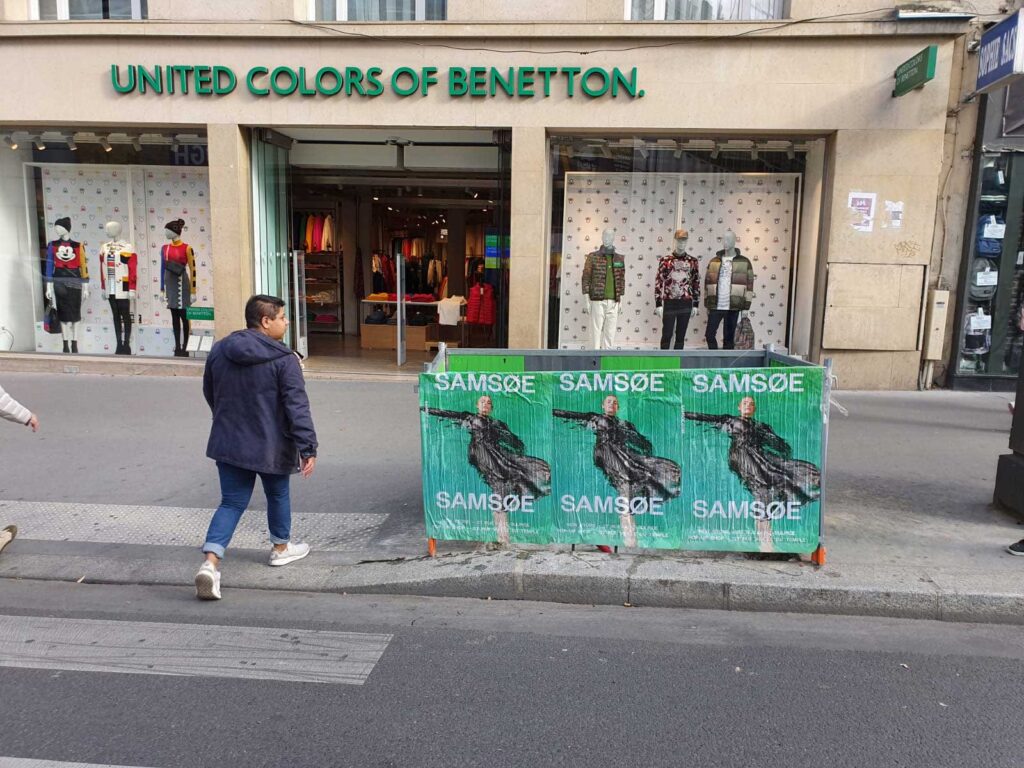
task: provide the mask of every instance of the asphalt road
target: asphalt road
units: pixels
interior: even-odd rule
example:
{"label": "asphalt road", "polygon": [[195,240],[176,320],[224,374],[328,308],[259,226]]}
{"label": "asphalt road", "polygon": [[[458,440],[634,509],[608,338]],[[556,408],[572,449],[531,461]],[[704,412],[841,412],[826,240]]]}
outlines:
{"label": "asphalt road", "polygon": [[[0,582],[0,765],[30,765],[19,758],[134,766],[566,766],[768,766],[826,764],[833,766],[1020,766],[1022,758],[1020,673],[1024,641],[1020,628],[876,619],[590,607],[521,603],[231,591],[230,598],[215,604],[197,603],[187,589],[101,586],[5,581]],[[318,630],[324,654],[363,640],[377,645],[361,685],[341,684],[301,648],[318,648],[301,630]],[[164,664],[196,663],[200,639],[168,648],[170,632],[145,622],[161,622],[201,639],[217,624],[222,675],[161,673]],[[148,634],[152,635],[146,673],[70,670],[73,659],[138,659]],[[242,677],[247,662],[257,674],[281,674],[287,664],[307,665],[315,683]],[[33,639],[23,634],[51,624],[25,617],[67,618],[62,636]],[[283,638],[285,651],[264,659],[245,644]],[[39,668],[13,668],[27,659]]]}

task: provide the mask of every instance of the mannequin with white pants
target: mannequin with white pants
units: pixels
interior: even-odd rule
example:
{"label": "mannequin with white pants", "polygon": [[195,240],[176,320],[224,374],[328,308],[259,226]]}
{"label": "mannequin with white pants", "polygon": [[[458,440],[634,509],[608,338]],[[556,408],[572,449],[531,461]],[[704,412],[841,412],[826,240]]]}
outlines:
{"label": "mannequin with white pants", "polygon": [[624,277],[624,261],[622,255],[616,252],[614,246],[614,231],[609,228],[602,232],[602,248],[587,255],[583,273],[583,312],[591,316],[592,344],[593,349],[613,349]]}

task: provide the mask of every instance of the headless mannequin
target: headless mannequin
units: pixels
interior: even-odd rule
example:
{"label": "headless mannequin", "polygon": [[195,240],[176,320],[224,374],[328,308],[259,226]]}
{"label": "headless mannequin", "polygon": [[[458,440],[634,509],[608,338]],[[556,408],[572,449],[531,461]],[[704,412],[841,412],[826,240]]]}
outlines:
{"label": "headless mannequin", "polygon": [[[61,322],[61,329],[63,344],[63,352],[78,353],[77,334],[80,321],[74,322]],[[51,281],[46,283],[45,295],[51,306],[59,310],[54,285]],[[59,239],[65,243],[70,243],[70,231],[59,223],[54,227]],[[80,286],[81,296],[80,304],[86,302],[90,295],[87,281]]]}
{"label": "headless mannequin", "polygon": [[718,349],[717,334],[719,325],[724,321],[723,338],[723,349],[734,349],[735,330],[739,319],[740,311],[729,308],[731,296],[731,277],[734,260],[737,254],[735,233],[730,229],[725,232],[723,239],[724,249],[721,253],[720,277],[727,272],[730,277],[728,284],[729,289],[725,293],[719,288],[717,298],[717,307],[709,308],[709,315],[705,338],[709,349]]}
{"label": "headless mannequin", "polygon": [[[131,355],[130,343],[136,293],[134,289],[129,290],[128,298],[117,298],[117,289],[112,279],[106,289],[114,321],[116,340],[116,354]],[[122,225],[115,221],[110,221],[105,224],[105,231],[110,241],[104,244],[104,248],[117,244],[122,233]],[[106,263],[101,263],[101,270],[105,271],[107,267]],[[120,243],[122,249],[127,248],[127,243]]]}
{"label": "headless mannequin", "polygon": [[[186,315],[186,309],[169,307],[172,317],[172,324],[175,346],[174,356],[188,357],[187,346],[190,335],[190,322]],[[165,236],[171,246],[180,246],[182,242],[179,233],[171,229],[165,229]],[[190,291],[189,280],[183,280],[182,290]]]}
{"label": "headless mannequin", "polygon": [[[656,313],[663,321],[660,349],[669,349],[673,333],[673,326],[675,331],[675,349],[683,349],[688,325],[691,318],[699,314],[699,305],[690,300],[667,300],[673,302],[669,307],[669,315],[665,315],[666,303],[656,306]],[[681,259],[687,256],[685,249],[688,241],[688,234],[677,232],[674,241],[673,255],[674,259]]]}
{"label": "headless mannequin", "polygon": [[[612,347],[616,330],[619,305],[619,301],[614,299],[592,300],[589,294],[585,290],[583,300],[583,312],[592,316],[593,349],[608,349]],[[614,230],[608,228],[603,231],[601,252],[611,255],[617,261],[622,259],[615,253],[614,242]],[[606,277],[610,277],[610,269]]]}

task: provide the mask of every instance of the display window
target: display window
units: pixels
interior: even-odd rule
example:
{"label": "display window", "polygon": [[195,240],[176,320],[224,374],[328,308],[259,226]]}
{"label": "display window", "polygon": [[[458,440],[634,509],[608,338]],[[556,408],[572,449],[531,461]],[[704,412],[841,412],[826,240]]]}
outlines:
{"label": "display window", "polygon": [[1019,371],[1024,341],[1024,219],[1024,162],[1012,153],[983,155],[978,176],[977,208],[970,234],[969,257],[965,265],[961,302],[961,325],[956,356],[956,375],[971,377],[994,376],[1015,376]]}
{"label": "display window", "polygon": [[794,292],[804,150],[799,143],[784,141],[669,139],[654,137],[557,137],[552,137],[553,209],[550,268],[548,347],[563,349],[613,348],[628,349],[739,348],[767,344],[787,347],[791,328],[791,299]]}
{"label": "display window", "polygon": [[5,208],[15,225],[4,246],[7,253],[0,265],[0,283],[7,295],[0,309],[0,323],[7,332],[0,349],[17,352],[187,358],[213,343],[213,275],[208,172],[205,164],[205,140],[195,135],[186,146],[170,135],[117,136],[110,134],[62,134],[60,142],[45,138],[45,132],[22,148],[3,153]]}

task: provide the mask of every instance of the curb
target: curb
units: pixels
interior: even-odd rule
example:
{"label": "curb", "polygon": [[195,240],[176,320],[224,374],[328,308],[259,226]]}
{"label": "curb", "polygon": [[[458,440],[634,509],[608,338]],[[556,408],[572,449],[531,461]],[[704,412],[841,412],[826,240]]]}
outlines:
{"label": "curb", "polygon": [[[1024,625],[1024,591],[1006,591],[1004,580],[971,575],[970,586],[948,574],[917,571],[881,571],[850,577],[834,569],[818,569],[802,563],[773,563],[769,569],[764,564],[735,561],[672,560],[653,556],[521,551],[477,552],[418,559],[316,567],[313,558],[289,568],[268,568],[261,553],[237,553],[224,567],[224,592],[228,599],[233,588],[343,593],[518,600],[580,604],[841,615]],[[20,555],[9,550],[0,562],[0,578],[139,585],[191,586],[197,563],[196,558],[120,560],[90,556]]]}

